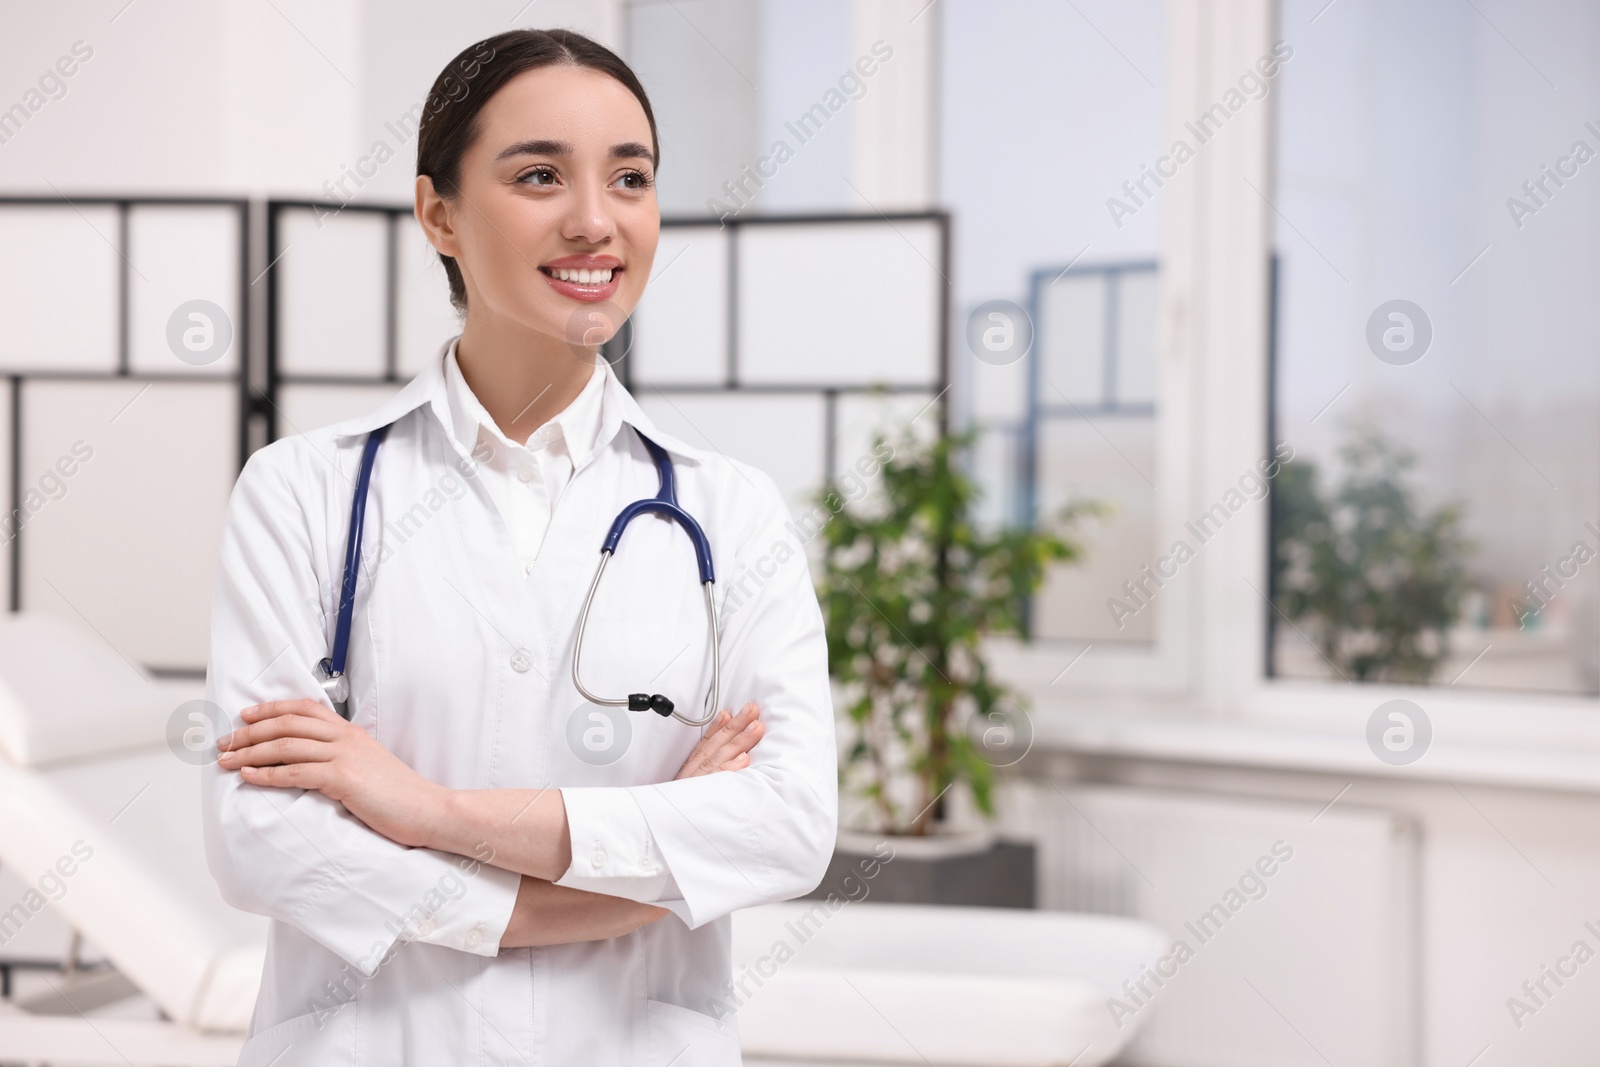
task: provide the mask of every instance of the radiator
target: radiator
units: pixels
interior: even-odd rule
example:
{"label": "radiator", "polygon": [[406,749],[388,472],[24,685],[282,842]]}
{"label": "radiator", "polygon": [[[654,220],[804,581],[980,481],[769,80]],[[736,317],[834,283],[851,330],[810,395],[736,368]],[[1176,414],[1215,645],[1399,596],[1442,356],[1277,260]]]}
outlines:
{"label": "radiator", "polygon": [[1015,784],[1006,797],[1007,823],[1038,842],[1040,907],[1138,917],[1165,929],[1174,944],[1169,954],[1151,961],[1145,978],[1106,1005],[1118,1020],[1142,1013],[1143,1032],[1119,1064],[1161,1067],[1327,1067],[1329,1063],[1381,1067],[1407,1067],[1418,1062],[1417,837],[1413,823],[1393,813],[1336,804],[1331,807],[1129,788],[1060,786],[1033,781]]}

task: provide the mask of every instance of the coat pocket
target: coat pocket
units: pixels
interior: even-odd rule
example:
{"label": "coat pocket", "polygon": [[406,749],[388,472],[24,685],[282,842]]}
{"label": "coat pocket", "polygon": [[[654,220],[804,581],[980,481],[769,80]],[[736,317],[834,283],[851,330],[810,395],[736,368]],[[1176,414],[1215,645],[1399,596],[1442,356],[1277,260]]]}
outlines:
{"label": "coat pocket", "polygon": [[737,1029],[700,1012],[658,1000],[646,1000],[646,1048],[643,1063],[648,1067],[739,1067],[742,1062]]}
{"label": "coat pocket", "polygon": [[301,1065],[355,1064],[355,1017],[360,1008],[352,1001],[331,1012],[312,1012],[294,1017],[249,1037],[242,1047],[237,1067],[293,1067]]}

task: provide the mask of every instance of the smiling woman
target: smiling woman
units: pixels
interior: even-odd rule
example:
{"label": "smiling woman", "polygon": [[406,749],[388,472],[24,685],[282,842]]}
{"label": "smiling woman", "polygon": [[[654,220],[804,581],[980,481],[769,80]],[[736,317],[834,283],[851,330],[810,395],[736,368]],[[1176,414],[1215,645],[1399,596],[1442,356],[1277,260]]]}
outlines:
{"label": "smiling woman", "polygon": [[[402,1064],[524,1059],[600,1065],[739,1062],[735,1029],[697,1010],[729,982],[732,911],[801,895],[817,885],[832,850],[837,809],[833,717],[821,616],[803,555],[780,565],[728,628],[713,613],[712,573],[739,574],[781,537],[789,513],[767,475],[658,432],[597,351],[640,301],[658,245],[657,136],[648,98],[627,65],[601,45],[569,31],[514,31],[471,46],[435,82],[418,137],[415,215],[443,262],[463,330],[401,393],[369,415],[268,445],[251,456],[230,501],[213,604],[208,697],[239,722],[204,781],[209,865],[229,902],[273,919],[262,991],[241,1063]],[[604,693],[661,692],[594,698],[577,681],[578,641],[586,677]],[[582,596],[598,550],[611,579]],[[460,870],[466,890],[443,900],[435,887]],[[447,497],[438,487],[461,472],[466,489]],[[333,987],[353,1009],[328,1012]],[[466,93],[454,73],[476,64]]]}
{"label": "smiling woman", "polygon": [[[475,299],[484,314],[468,315],[458,354],[469,384],[474,381],[478,352],[497,350],[508,331],[531,328],[548,337],[562,337],[584,351],[610,337],[640,300],[659,238],[659,212],[653,190],[660,155],[655,121],[645,91],[627,65],[608,49],[574,32],[515,32],[484,42],[493,52],[468,93],[447,98],[442,85],[453,76],[448,66],[429,97],[447,102],[425,116],[418,136],[416,215],[444,265],[453,304],[464,313]],[[567,361],[568,377],[526,411],[485,402],[490,413],[503,428],[520,417],[535,426],[570,402],[589,376],[582,361]],[[536,112],[542,119],[540,135],[528,137],[527,116]],[[599,130],[615,131],[615,137],[595,138]],[[573,252],[573,243],[591,247]]]}

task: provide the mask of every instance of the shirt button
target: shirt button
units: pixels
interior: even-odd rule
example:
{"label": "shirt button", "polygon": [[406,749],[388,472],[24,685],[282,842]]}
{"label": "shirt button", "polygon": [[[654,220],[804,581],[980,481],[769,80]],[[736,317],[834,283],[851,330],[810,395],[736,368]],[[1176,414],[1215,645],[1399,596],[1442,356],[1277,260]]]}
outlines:
{"label": "shirt button", "polygon": [[482,942],[481,927],[473,927],[465,936],[465,944],[468,949],[475,948]]}
{"label": "shirt button", "polygon": [[418,931],[421,936],[425,937],[431,935],[435,929],[435,922],[430,918],[423,920],[418,926]]}
{"label": "shirt button", "polygon": [[602,869],[607,860],[607,855],[603,849],[597,846],[595,849],[591,858],[591,866],[597,871]]}
{"label": "shirt button", "polygon": [[534,480],[535,473],[532,467],[524,467],[518,471],[518,479],[525,484],[530,483]]}
{"label": "shirt button", "polygon": [[525,648],[517,648],[513,653],[510,659],[510,664],[513,669],[520,673],[528,672],[532,664],[531,655]]}
{"label": "shirt button", "polygon": [[529,560],[525,566],[525,575],[531,576],[536,564],[536,560]]}

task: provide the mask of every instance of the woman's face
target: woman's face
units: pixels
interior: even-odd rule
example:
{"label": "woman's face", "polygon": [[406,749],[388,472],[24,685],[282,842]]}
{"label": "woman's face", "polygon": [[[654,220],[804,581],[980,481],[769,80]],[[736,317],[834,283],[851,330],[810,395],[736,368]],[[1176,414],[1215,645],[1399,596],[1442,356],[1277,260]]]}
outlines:
{"label": "woman's face", "polygon": [[456,259],[468,292],[469,315],[484,314],[588,347],[607,339],[635,308],[643,292],[658,243],[659,224],[649,123],[639,102],[623,84],[600,72],[562,64],[524,72],[501,87],[478,114],[478,134],[459,165],[458,196],[427,208],[432,183],[419,178],[418,216],[439,218],[444,226],[427,226],[436,249]]}

